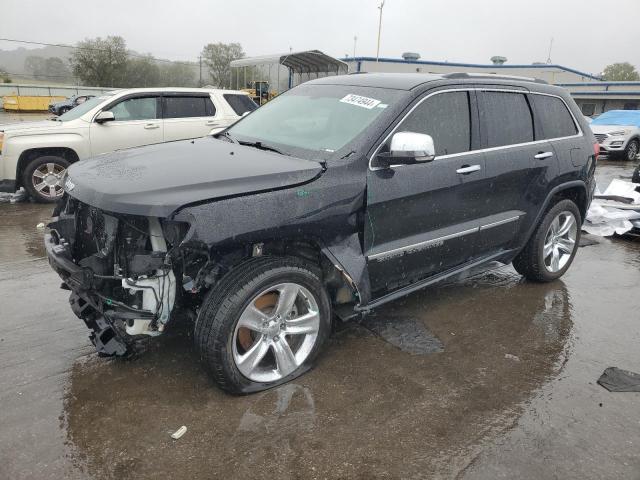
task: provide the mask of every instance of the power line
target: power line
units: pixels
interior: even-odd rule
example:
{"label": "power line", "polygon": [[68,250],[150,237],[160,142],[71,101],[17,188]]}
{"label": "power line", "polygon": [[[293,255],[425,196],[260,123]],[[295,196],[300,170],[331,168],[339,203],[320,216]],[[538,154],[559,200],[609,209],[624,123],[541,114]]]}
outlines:
{"label": "power line", "polygon": [[[34,45],[58,47],[80,50],[95,51],[108,52],[111,50],[88,47],[81,47],[65,44],[58,44],[25,40],[2,38],[0,38],[0,41],[2,41],[18,43]],[[128,57],[133,57],[137,58],[150,59],[156,62],[178,64],[186,65],[192,67],[196,67],[197,63],[193,62],[179,61],[175,61],[156,58],[150,55],[144,55],[125,52]]]}

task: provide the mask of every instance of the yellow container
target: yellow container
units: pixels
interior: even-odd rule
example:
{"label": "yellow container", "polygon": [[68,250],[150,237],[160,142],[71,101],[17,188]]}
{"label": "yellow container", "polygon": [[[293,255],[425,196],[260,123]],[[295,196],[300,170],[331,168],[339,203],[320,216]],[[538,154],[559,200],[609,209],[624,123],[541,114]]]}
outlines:
{"label": "yellow container", "polygon": [[2,96],[4,110],[9,111],[35,112],[42,111],[47,111],[50,104],[64,100],[67,97],[61,96],[25,96],[12,95],[8,96]]}

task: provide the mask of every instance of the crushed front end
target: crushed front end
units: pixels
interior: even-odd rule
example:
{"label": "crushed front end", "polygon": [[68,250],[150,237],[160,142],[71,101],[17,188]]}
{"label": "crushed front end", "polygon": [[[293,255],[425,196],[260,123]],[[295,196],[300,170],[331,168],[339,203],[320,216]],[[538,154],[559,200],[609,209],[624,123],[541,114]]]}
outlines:
{"label": "crushed front end", "polygon": [[170,254],[172,243],[167,241],[166,231],[160,218],[118,214],[101,210],[66,195],[49,225],[50,231],[45,237],[45,245],[50,265],[59,274],[63,281],[62,287],[71,291],[70,304],[73,311],[92,331],[90,338],[100,354],[121,356],[127,354],[133,341],[142,336],[160,335],[171,318],[176,301],[176,282]]}

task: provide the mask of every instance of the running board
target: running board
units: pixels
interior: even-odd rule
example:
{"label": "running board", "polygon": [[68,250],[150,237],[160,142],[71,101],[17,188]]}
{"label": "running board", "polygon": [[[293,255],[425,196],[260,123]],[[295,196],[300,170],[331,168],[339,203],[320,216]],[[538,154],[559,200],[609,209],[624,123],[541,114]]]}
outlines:
{"label": "running board", "polygon": [[387,294],[372,301],[365,305],[360,305],[355,307],[355,311],[366,313],[384,304],[402,297],[421,289],[456,275],[473,268],[495,260],[502,257],[508,256],[513,250],[504,250],[483,258],[465,263],[453,269],[448,270],[434,276],[430,277]]}

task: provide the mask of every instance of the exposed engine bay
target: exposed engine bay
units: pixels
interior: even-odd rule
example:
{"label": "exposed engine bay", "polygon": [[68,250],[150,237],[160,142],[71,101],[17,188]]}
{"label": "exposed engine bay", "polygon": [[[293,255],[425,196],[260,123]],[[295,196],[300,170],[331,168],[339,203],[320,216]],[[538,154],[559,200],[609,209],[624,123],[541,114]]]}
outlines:
{"label": "exposed engine bay", "polygon": [[54,255],[49,255],[50,263],[63,279],[63,288],[71,289],[70,303],[75,314],[83,320],[92,331],[91,339],[99,353],[107,355],[126,355],[130,341],[141,335],[153,336],[161,334],[172,317],[172,313],[176,305],[177,285],[172,252],[177,241],[176,236],[168,241],[165,230],[178,233],[169,227],[164,229],[159,218],[107,213],[69,197],[58,215],[50,225],[51,232],[47,236],[45,243]]}

